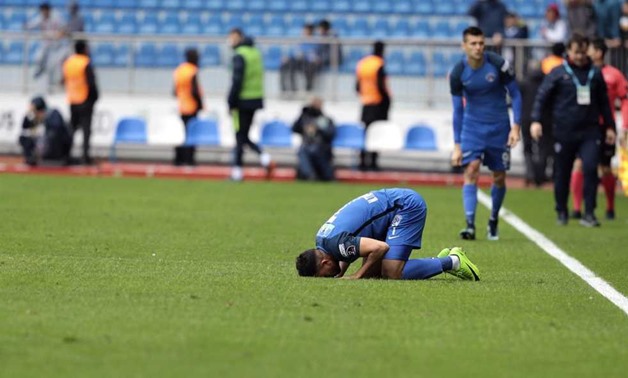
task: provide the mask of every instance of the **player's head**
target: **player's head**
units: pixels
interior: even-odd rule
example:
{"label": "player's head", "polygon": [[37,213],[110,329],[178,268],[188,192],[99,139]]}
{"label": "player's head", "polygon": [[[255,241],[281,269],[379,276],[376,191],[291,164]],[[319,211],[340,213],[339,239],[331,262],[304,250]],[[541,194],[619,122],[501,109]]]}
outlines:
{"label": "player's head", "polygon": [[318,25],[320,34],[324,36],[328,35],[330,32],[331,28],[331,24],[328,20],[324,19],[320,21]]}
{"label": "player's head", "polygon": [[552,54],[553,55],[561,57],[565,54],[566,48],[564,43],[562,42],[557,42],[553,44],[551,48]]}
{"label": "player's head", "polygon": [[244,34],[241,28],[234,28],[232,29],[231,29],[228,35],[228,39],[230,46],[235,47],[241,44],[244,38]]}
{"label": "player's head", "polygon": [[305,23],[303,26],[302,30],[302,34],[305,36],[312,36],[314,33],[314,24],[310,23]]}
{"label": "player's head", "polygon": [[76,54],[88,55],[88,46],[86,41],[84,40],[77,40],[74,45],[74,49]]}
{"label": "player's head", "polygon": [[589,44],[589,40],[587,37],[577,33],[574,33],[567,43],[567,55],[569,59],[574,65],[579,66],[583,66],[587,64],[588,60],[587,52]]}
{"label": "player's head", "polygon": [[373,54],[377,56],[382,57],[384,56],[385,44],[381,41],[377,40],[373,45]]}
{"label": "player's head", "polygon": [[589,57],[595,62],[603,62],[608,48],[604,40],[604,39],[597,37],[592,40],[590,44],[587,52]]}
{"label": "player's head", "polygon": [[46,2],[42,2],[39,6],[39,10],[41,14],[44,18],[48,18],[50,14],[51,10],[51,6],[50,3]]}
{"label": "player's head", "polygon": [[30,108],[29,110],[35,118],[37,122],[42,122],[45,117],[47,110],[47,105],[44,99],[40,96],[35,96],[37,97],[32,98],[30,104]]}
{"label": "player's head", "polygon": [[185,50],[185,58],[186,62],[193,64],[198,66],[199,62],[199,54],[197,49],[195,48],[190,47]]}
{"label": "player's head", "polygon": [[560,13],[558,5],[554,3],[548,5],[546,9],[545,17],[548,22],[553,22],[560,18]]}
{"label": "player's head", "polygon": [[468,58],[475,60],[480,60],[483,56],[485,45],[485,38],[484,34],[480,28],[473,26],[466,28],[463,32],[463,38],[462,47],[466,54]]}
{"label": "player's head", "polygon": [[339,274],[340,270],[339,262],[334,259],[329,255],[317,249],[310,249],[301,253],[296,260],[296,268],[300,276],[309,277],[333,277]]}

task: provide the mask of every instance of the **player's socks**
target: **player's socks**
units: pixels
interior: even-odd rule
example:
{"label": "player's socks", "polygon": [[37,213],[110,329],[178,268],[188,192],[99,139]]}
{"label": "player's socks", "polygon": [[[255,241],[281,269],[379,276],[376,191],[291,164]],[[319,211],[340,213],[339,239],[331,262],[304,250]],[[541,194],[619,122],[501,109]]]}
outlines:
{"label": "player's socks", "polygon": [[[452,260],[449,258],[425,258],[423,259],[411,259],[406,262],[402,272],[402,280],[418,280],[427,279],[437,275],[443,273],[445,264],[450,264],[446,266],[452,266]],[[450,261],[447,262],[442,262],[446,259]]]}
{"label": "player's socks", "polygon": [[506,186],[500,187],[493,185],[491,189],[492,206],[491,213],[491,220],[498,220],[498,215],[504,200],[506,192]]}
{"label": "player's socks", "polygon": [[462,191],[463,193],[463,204],[467,226],[470,227],[475,224],[475,216],[477,205],[477,184],[465,184]]}
{"label": "player's socks", "polygon": [[616,180],[615,176],[611,173],[604,175],[601,179],[601,183],[603,187],[606,196],[607,206],[606,208],[607,212],[614,211],[615,194]]}
{"label": "player's socks", "polygon": [[570,187],[573,198],[573,208],[574,212],[581,212],[581,210],[583,199],[583,195],[584,175],[582,171],[574,171],[572,174]]}

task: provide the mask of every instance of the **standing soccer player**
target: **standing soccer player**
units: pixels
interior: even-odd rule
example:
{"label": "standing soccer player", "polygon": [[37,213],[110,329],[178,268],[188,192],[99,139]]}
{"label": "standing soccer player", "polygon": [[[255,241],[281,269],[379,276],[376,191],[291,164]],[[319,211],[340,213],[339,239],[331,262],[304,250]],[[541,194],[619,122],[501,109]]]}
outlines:
{"label": "standing soccer player", "polygon": [[[470,27],[464,30],[462,46],[466,56],[454,66],[450,74],[450,88],[453,102],[454,150],[452,156],[452,165],[464,167],[463,203],[467,226],[459,233],[462,239],[475,240],[475,218],[477,203],[477,184],[481,163],[487,166],[493,173],[493,184],[491,189],[492,205],[491,215],[488,224],[488,240],[498,240],[498,215],[506,193],[506,172],[510,167],[510,149],[516,145],[520,139],[521,95],[510,64],[500,56],[491,52],[485,52],[485,38],[482,30],[476,27]],[[507,94],[511,98],[514,115],[514,122],[512,127],[508,111]]]}
{"label": "standing soccer player", "polygon": [[[610,104],[611,112],[614,112],[616,100],[620,100],[621,106],[623,136],[628,130],[628,83],[622,72],[613,66],[604,64],[605,55],[608,49],[603,38],[595,38],[589,46],[588,54],[595,66],[600,68],[606,84],[608,97]],[[611,168],[611,161],[616,152],[616,148],[615,144],[609,144],[602,141],[600,148],[599,163],[600,181],[606,196],[606,218],[610,220],[615,219],[615,209],[614,204],[615,200],[616,180]],[[581,209],[583,198],[584,175],[582,165],[582,161],[579,157],[575,162],[573,172],[571,178],[571,190],[573,197],[573,210],[572,217],[579,219],[582,217]],[[603,123],[601,132],[604,132]]]}

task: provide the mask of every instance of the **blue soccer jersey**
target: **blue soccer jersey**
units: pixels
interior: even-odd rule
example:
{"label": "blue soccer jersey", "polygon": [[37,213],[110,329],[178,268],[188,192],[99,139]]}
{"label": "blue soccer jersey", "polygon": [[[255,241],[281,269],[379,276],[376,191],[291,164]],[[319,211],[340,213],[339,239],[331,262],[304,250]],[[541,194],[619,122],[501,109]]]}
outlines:
{"label": "blue soccer jersey", "polygon": [[413,248],[420,248],[423,230],[427,213],[427,207],[422,197],[412,189],[384,189],[371,192],[352,200],[340,209],[322,225],[316,236],[316,247],[340,261],[353,262],[360,256],[359,244],[361,236],[387,242],[391,246],[409,246]]}
{"label": "blue soccer jersey", "polygon": [[[450,90],[454,100],[454,143],[460,143],[462,151],[479,150],[489,147],[505,148],[510,130],[510,120],[508,111],[507,94],[511,95],[513,106],[515,124],[520,124],[521,104],[520,95],[513,71],[509,63],[500,56],[490,51],[484,54],[483,64],[477,69],[472,68],[465,59],[461,59],[453,68],[450,74]],[[460,108],[464,97],[464,110]]]}

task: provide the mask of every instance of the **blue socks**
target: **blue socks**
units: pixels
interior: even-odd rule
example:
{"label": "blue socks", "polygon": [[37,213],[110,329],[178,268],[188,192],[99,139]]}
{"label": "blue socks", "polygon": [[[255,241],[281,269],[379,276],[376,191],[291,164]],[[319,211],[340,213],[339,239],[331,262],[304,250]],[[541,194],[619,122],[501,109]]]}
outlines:
{"label": "blue socks", "polygon": [[496,187],[498,186],[493,185],[491,189],[492,207],[490,220],[498,220],[498,215],[504,200],[506,192],[506,186],[500,187]]}
{"label": "blue socks", "polygon": [[477,185],[473,184],[465,184],[462,191],[463,195],[463,205],[465,213],[465,217],[468,226],[475,225],[475,216],[477,205]]}
{"label": "blue socks", "polygon": [[435,258],[413,259],[407,261],[403,269],[401,279],[406,280],[418,280],[427,279],[442,273],[444,271],[451,270],[453,265],[451,257],[445,257],[441,258]]}

